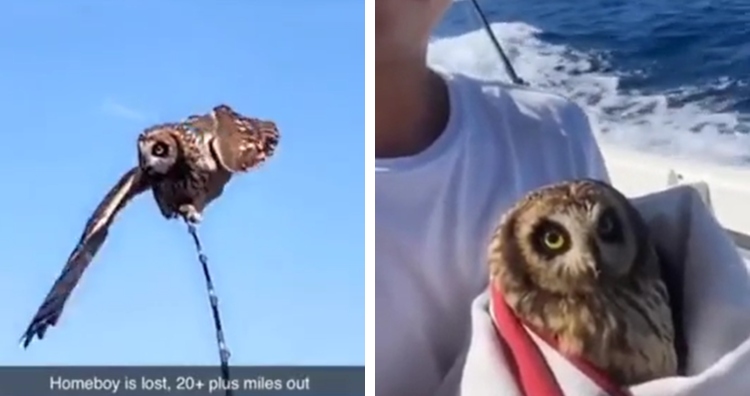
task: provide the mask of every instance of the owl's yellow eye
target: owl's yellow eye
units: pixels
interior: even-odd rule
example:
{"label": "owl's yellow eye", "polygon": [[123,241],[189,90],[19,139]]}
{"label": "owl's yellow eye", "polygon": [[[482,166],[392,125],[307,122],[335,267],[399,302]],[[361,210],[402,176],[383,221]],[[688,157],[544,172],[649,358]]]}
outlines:
{"label": "owl's yellow eye", "polygon": [[565,241],[564,236],[560,233],[556,231],[546,231],[543,237],[543,242],[549,249],[553,250],[557,250],[563,247]]}
{"label": "owl's yellow eye", "polygon": [[537,224],[530,235],[532,239],[531,241],[537,253],[547,258],[551,258],[563,254],[570,249],[572,242],[570,235],[564,226],[559,223],[552,220],[544,219]]}

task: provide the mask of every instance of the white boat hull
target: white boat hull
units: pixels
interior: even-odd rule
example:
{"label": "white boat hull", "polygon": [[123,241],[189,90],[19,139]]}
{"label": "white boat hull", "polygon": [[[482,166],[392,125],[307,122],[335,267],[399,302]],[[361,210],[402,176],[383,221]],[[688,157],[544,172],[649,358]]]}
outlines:
{"label": "white boat hull", "polygon": [[745,250],[750,250],[750,169],[715,165],[641,153],[602,144],[601,146],[613,185],[629,196],[643,195],[668,188],[677,175],[680,184],[695,184],[701,191],[719,222],[731,233],[739,247]]}

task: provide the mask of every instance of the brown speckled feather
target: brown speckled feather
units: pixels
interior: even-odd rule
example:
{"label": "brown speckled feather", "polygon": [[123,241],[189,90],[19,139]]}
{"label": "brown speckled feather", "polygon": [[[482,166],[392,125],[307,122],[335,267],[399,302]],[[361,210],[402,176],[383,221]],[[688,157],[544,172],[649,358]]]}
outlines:
{"label": "brown speckled feather", "polygon": [[87,222],[77,245],[69,257],[61,273],[35,315],[25,333],[23,339],[23,346],[27,347],[35,335],[41,340],[49,326],[54,326],[62,313],[67,300],[80,280],[84,272],[104,242],[108,234],[108,229],[117,215],[133,197],[147,190],[150,186],[138,168],[133,168],[124,174],[111,190],[106,195]]}
{"label": "brown speckled feather", "polygon": [[[587,179],[542,188],[527,195],[504,216],[492,240],[488,254],[492,282],[498,283],[509,306],[528,326],[557,340],[559,349],[566,354],[582,357],[606,372],[620,385],[632,385],[653,379],[677,374],[677,361],[674,329],[667,291],[661,276],[659,260],[644,221],[623,195],[604,183]],[[550,249],[545,243],[551,229],[564,237],[560,248]],[[605,212],[611,226],[605,235],[600,229]]]}
{"label": "brown speckled feather", "polygon": [[203,131],[210,131],[216,137],[211,142],[220,163],[227,169],[233,172],[244,172],[260,165],[274,155],[280,135],[275,122],[246,117],[236,112],[230,107],[226,105],[215,106],[210,114],[189,117],[186,122]]}

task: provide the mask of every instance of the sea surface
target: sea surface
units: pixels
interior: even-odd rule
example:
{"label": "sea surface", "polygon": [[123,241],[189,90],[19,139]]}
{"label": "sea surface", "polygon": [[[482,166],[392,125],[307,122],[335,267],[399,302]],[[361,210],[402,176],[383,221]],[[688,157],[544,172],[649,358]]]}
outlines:
{"label": "sea surface", "polygon": [[[604,141],[660,154],[750,167],[750,0],[624,0],[480,0],[480,4],[518,75],[533,86],[562,94],[585,106],[599,137]],[[484,79],[509,81],[502,64],[469,0],[455,1],[446,18],[435,32],[428,60],[434,67],[456,70]]]}

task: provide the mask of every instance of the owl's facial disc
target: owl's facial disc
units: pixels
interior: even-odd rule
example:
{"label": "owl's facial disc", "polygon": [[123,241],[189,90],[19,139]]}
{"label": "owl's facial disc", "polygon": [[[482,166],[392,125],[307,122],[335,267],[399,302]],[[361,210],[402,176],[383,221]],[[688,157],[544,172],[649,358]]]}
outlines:
{"label": "owl's facial disc", "polygon": [[546,289],[561,293],[584,293],[596,290],[604,283],[620,278],[629,273],[634,261],[633,244],[628,238],[625,226],[619,214],[613,207],[598,202],[586,207],[579,207],[559,209],[554,208],[534,223],[527,234],[530,246],[538,259],[530,261],[534,264],[533,274],[537,284]]}
{"label": "owl's facial disc", "polygon": [[140,167],[146,172],[150,174],[166,174],[172,167],[175,163],[176,159],[176,149],[168,143],[168,141],[161,139],[145,138],[140,140],[138,144],[139,150],[139,159]]}

